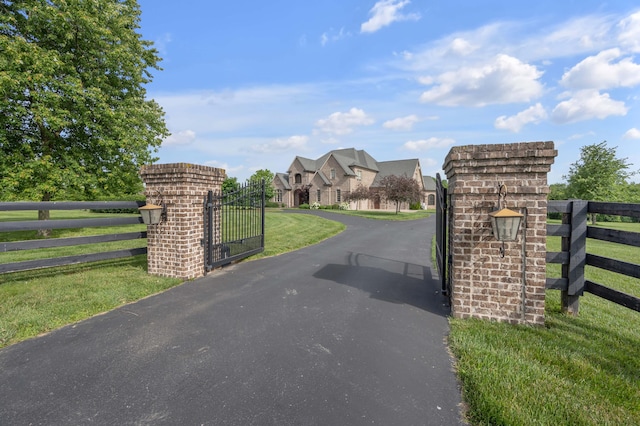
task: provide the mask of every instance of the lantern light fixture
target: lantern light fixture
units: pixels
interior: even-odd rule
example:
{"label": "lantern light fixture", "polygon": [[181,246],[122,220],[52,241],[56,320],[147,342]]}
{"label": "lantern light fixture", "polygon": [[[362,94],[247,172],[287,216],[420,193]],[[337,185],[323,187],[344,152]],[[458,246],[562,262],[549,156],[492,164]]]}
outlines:
{"label": "lantern light fixture", "polygon": [[502,206],[505,201],[507,193],[506,185],[499,184],[498,197],[498,210],[489,213],[491,221],[493,234],[496,239],[502,242],[502,246],[500,250],[501,257],[504,257],[504,242],[516,240],[522,219],[525,216],[522,214]]}
{"label": "lantern light fixture", "polygon": [[148,203],[138,209],[145,225],[156,225],[165,220],[166,220],[167,212],[166,206],[163,200],[162,194],[158,190],[158,195],[161,199],[160,204],[162,205],[157,205],[150,203]]}

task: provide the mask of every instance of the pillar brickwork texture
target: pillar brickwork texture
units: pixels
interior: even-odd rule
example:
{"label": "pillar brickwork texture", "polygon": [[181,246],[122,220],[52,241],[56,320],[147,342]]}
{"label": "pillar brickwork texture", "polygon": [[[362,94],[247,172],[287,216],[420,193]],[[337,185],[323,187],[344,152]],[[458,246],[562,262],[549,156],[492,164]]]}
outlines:
{"label": "pillar brickwork texture", "polygon": [[[443,168],[448,180],[448,193],[450,197],[449,220],[449,240],[452,263],[450,272],[452,293],[452,316],[460,318],[479,318],[513,323],[544,324],[544,313],[546,270],[546,230],[548,185],[547,176],[557,154],[553,142],[521,143],[489,145],[475,145],[455,147],[447,155]],[[506,186],[507,195],[503,206],[526,215],[516,241],[505,242],[504,258],[500,253],[502,243],[493,238],[489,213],[498,208],[498,191],[500,183]]]}
{"label": "pillar brickwork texture", "polygon": [[[226,175],[225,170],[206,166],[181,163],[161,164],[143,166],[139,172],[145,185],[145,193],[148,203],[160,205],[164,203],[167,209],[167,218],[159,224],[148,226],[148,272],[153,275],[190,279],[205,275],[205,259],[202,241],[204,234],[204,204],[209,190],[220,192]],[[215,230],[217,236],[220,230]]]}

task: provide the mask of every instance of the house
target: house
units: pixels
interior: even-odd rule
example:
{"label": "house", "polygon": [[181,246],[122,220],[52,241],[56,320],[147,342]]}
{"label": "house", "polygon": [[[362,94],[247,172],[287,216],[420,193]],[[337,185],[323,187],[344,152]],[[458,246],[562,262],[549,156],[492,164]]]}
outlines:
{"label": "house", "polygon": [[[379,162],[365,151],[350,148],[330,151],[316,160],[296,156],[286,173],[276,173],[273,182],[275,193],[273,201],[283,204],[287,207],[296,207],[302,204],[310,204],[317,202],[322,205],[330,205],[343,203],[347,195],[361,185],[368,189],[379,188],[381,180],[387,175],[410,176],[417,181],[423,193],[421,204],[426,208],[435,208],[435,179],[422,175],[419,159],[400,160]],[[395,209],[395,203],[378,198],[350,203],[350,209]],[[408,205],[402,204],[401,209],[409,209]]]}

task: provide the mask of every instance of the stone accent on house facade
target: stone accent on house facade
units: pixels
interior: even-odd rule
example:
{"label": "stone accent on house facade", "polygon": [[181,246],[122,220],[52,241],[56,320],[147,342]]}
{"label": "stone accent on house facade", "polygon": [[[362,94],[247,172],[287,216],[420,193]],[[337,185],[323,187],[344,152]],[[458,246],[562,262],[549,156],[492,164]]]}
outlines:
{"label": "stone accent on house facade", "polygon": [[[544,324],[545,283],[546,279],[546,231],[548,183],[546,178],[557,154],[553,142],[535,142],[493,145],[477,145],[454,147],[446,157],[443,167],[448,180],[450,200],[449,221],[449,240],[452,263],[450,272],[452,291],[452,315],[459,318],[479,318],[515,323]],[[505,242],[504,259],[500,254],[501,242],[496,241],[492,234],[489,212],[497,208],[499,184],[505,185],[507,190],[506,207],[526,215],[526,223],[522,223],[517,241]]]}
{"label": "stone accent on house facade", "polygon": [[[273,183],[275,194],[273,201],[283,204],[287,207],[296,207],[302,204],[312,204],[317,202],[321,205],[328,206],[342,203],[349,194],[361,185],[368,189],[376,189],[382,177],[393,174],[400,176],[404,175],[413,177],[422,189],[421,204],[428,208],[435,208],[435,185],[425,186],[426,176],[422,176],[422,171],[418,159],[402,160],[379,162],[363,150],[349,148],[331,151],[317,159],[298,157],[294,159],[286,173],[276,173]],[[370,199],[348,203],[351,209],[383,209],[395,210],[395,203],[382,199]],[[402,203],[400,209],[408,209],[410,204]]]}
{"label": "stone accent on house facade", "polygon": [[[208,191],[221,191],[222,183],[226,176],[225,170],[211,167],[183,163],[148,165],[141,168],[140,174],[145,185],[145,193],[148,204],[166,204],[167,214],[166,220],[157,225],[147,226],[148,266],[148,273],[154,275],[190,279],[205,275],[203,239],[204,204]],[[216,230],[217,236],[220,230]]]}

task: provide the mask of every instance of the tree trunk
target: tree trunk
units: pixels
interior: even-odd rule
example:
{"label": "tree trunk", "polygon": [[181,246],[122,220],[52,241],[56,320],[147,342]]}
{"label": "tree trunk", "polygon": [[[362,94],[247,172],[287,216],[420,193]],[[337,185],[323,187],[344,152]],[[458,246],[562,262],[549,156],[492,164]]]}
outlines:
{"label": "tree trunk", "polygon": [[[50,220],[50,210],[38,210],[38,220]],[[37,231],[37,236],[40,238],[49,238],[51,234],[51,229],[41,229]],[[44,193],[41,201],[50,201],[51,197],[51,193]]]}

